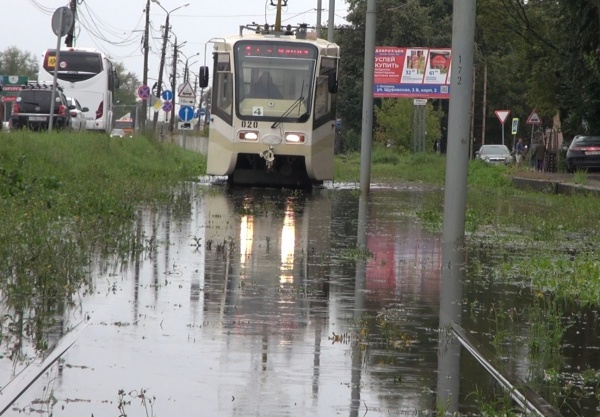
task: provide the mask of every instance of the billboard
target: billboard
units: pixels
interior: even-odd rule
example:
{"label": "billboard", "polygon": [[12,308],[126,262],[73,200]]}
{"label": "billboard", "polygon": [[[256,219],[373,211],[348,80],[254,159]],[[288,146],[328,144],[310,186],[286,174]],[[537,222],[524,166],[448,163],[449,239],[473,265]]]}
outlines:
{"label": "billboard", "polygon": [[419,98],[448,99],[450,95],[451,63],[451,48],[417,48],[395,47],[376,47],[375,56],[374,81],[374,97],[385,98]]}

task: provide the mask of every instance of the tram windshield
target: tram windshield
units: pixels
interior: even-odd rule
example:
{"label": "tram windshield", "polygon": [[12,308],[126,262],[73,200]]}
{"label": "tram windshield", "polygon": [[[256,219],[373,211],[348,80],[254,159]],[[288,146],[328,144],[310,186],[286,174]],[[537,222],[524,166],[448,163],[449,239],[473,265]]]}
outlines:
{"label": "tram windshield", "polygon": [[315,71],[317,56],[317,49],[312,45],[303,43],[259,41],[239,41],[235,47],[237,113],[241,119],[258,118],[266,120],[275,120],[279,119],[292,121],[306,119],[306,115],[311,109]]}

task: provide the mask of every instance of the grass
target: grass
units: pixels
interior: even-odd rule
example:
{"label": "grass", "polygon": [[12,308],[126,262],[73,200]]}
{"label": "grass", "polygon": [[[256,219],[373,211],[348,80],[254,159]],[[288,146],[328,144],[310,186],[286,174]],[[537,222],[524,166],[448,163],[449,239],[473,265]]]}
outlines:
{"label": "grass", "polygon": [[[135,232],[135,217],[138,206],[177,202],[176,185],[196,178],[206,170],[204,157],[172,145],[159,143],[141,136],[134,138],[120,139],[92,133],[33,133],[25,131],[0,132],[0,242],[0,290],[7,313],[0,321],[0,342],[7,337],[23,338],[23,327],[28,328],[34,344],[40,350],[45,350],[44,330],[53,325],[55,314],[70,304],[72,295],[80,288],[87,285],[87,270],[92,258],[97,255],[121,254],[125,256],[133,250],[141,250],[145,239]],[[21,357],[20,343],[16,343],[10,354],[15,361]]]}

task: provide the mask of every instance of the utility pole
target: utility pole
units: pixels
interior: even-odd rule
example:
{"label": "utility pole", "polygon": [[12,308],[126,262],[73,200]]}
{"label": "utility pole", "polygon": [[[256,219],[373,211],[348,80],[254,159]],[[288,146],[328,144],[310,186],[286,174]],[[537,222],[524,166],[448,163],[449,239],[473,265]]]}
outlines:
{"label": "utility pole", "polygon": [[364,76],[363,93],[363,109],[361,139],[360,185],[361,195],[367,196],[370,189],[371,163],[373,116],[373,99],[374,73],[376,30],[376,6],[377,0],[367,0],[367,6],[365,26],[364,70],[363,71]]}
{"label": "utility pole", "polygon": [[[65,38],[65,45],[68,47],[73,47],[74,35],[74,31],[75,25],[73,24],[70,29]],[[77,1],[75,0],[70,0],[70,2],[69,7],[73,14],[73,21],[77,20],[76,19],[76,9]]]}
{"label": "utility pole", "polygon": [[317,3],[317,19],[316,26],[317,38],[321,38],[322,20],[321,14],[322,8],[322,0],[318,0]]}
{"label": "utility pole", "polygon": [[[157,83],[157,97],[161,97],[162,87],[162,82],[163,76],[167,42],[168,37],[169,25],[169,21],[170,13],[167,13],[167,17],[166,17],[164,34],[163,39],[163,44],[161,54],[160,66],[159,71],[159,75]],[[158,112],[155,111],[153,121],[153,131],[156,132],[157,125],[158,119]]]}
{"label": "utility pole", "polygon": [[[150,0],[147,0],[146,8],[145,25],[143,47],[144,60],[143,63],[143,78],[142,85],[147,86],[148,82],[148,66],[149,44],[149,24]],[[142,100],[141,123],[140,122],[142,134],[146,132],[147,117],[148,111],[148,99],[144,99],[146,100]]]}
{"label": "utility pole", "polygon": [[[173,93],[173,106],[171,110],[170,128],[170,132],[174,132],[175,114],[175,105],[176,83],[178,54],[178,50],[177,37],[175,36],[174,48],[173,53],[173,75],[171,88]],[[186,43],[184,40],[184,44]]]}
{"label": "utility pole", "polygon": [[328,33],[327,40],[330,42],[334,42],[334,31],[335,9],[335,0],[329,0],[329,12]]}

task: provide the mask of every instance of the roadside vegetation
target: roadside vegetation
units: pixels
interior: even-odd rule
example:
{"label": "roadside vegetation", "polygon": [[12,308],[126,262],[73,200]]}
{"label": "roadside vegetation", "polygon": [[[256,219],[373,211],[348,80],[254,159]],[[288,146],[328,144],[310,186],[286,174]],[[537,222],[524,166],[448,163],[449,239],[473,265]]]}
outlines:
{"label": "roadside vegetation", "polygon": [[193,180],[205,171],[204,157],[172,145],[159,143],[141,136],[125,139],[110,138],[106,135],[87,133],[37,133],[15,131],[10,133],[0,133],[0,256],[0,299],[5,313],[0,320],[0,344],[9,340],[17,340],[8,352],[16,360],[20,359],[23,334],[33,335],[36,349],[45,350],[44,332],[53,325],[53,318],[68,305],[75,292],[88,283],[88,269],[93,257],[120,254],[126,256],[143,249],[144,239],[134,232],[135,216],[139,207],[170,203],[177,197],[177,185],[188,180]]}

